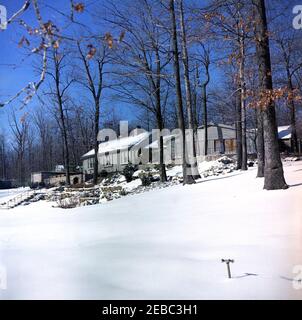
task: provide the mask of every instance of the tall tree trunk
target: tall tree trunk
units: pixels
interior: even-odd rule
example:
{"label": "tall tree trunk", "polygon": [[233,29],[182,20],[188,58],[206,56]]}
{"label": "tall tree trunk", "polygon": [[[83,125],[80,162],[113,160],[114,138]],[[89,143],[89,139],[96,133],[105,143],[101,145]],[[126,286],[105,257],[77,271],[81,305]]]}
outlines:
{"label": "tall tree trunk", "polygon": [[174,68],[175,83],[177,100],[177,110],[178,122],[179,128],[182,134],[182,158],[183,180],[183,184],[192,184],[196,181],[193,178],[192,173],[187,170],[191,168],[187,166],[186,151],[186,142],[185,125],[183,109],[182,92],[181,88],[180,73],[179,55],[177,33],[176,20],[174,0],[170,0],[170,4],[169,8],[171,16],[172,32],[172,44],[173,48]]}
{"label": "tall tree trunk", "polygon": [[204,140],[204,155],[207,156],[208,154],[208,119],[207,100],[207,83],[204,83],[202,86],[202,91],[203,109],[203,115],[204,133],[205,131]]}
{"label": "tall tree trunk", "polygon": [[[264,189],[270,190],[283,189],[289,188],[285,181],[282,163],[279,148],[274,100],[270,100],[264,108],[263,113],[264,148],[265,150],[265,160],[264,177],[265,175]],[[265,1],[263,0],[254,0],[257,30],[256,38],[257,46],[257,55],[259,68],[260,90],[265,95],[273,89],[271,61],[270,55],[267,20],[266,14]]]}
{"label": "tall tree trunk", "polygon": [[198,67],[195,68],[197,68],[196,75],[194,78],[194,91],[192,97],[192,102],[193,118],[193,122],[195,138],[196,138],[198,126],[198,113],[197,109],[198,97],[198,81],[199,77],[198,72]]}
{"label": "tall tree trunk", "polygon": [[97,58],[97,70],[98,74],[96,78],[97,80],[93,77],[88,60],[81,49],[80,42],[77,42],[78,51],[79,51],[85,70],[88,83],[89,90],[91,94],[94,101],[95,112],[94,115],[94,131],[93,135],[94,155],[94,162],[93,183],[96,185],[98,182],[99,164],[98,157],[99,144],[98,137],[99,130],[100,112],[101,97],[103,88],[103,69],[105,64],[104,60],[105,52],[102,59]]}
{"label": "tall tree trunk", "polygon": [[263,111],[261,108],[257,108],[257,154],[258,166],[257,177],[260,178],[264,177],[265,158],[264,153],[265,153],[264,146],[264,141],[263,122]]}
{"label": "tall tree trunk", "polygon": [[61,124],[61,128],[62,132],[64,147],[64,161],[66,176],[66,184],[69,185],[71,184],[70,177],[70,158],[69,154],[68,137],[65,118],[62,97],[62,93],[60,87],[60,70],[59,61],[56,53],[54,53],[55,75],[56,97],[57,102],[59,110],[59,116]]}
{"label": "tall tree trunk", "polygon": [[[157,125],[159,130],[162,131],[164,127],[162,112],[161,103],[161,63],[159,51],[156,48],[156,69],[157,67],[156,76],[156,88],[155,92],[156,106],[156,111]],[[163,137],[164,136],[160,135],[159,142],[160,155],[159,156],[160,176],[161,182],[165,182],[167,181],[166,168],[164,158],[164,142]]]}
{"label": "tall tree trunk", "polygon": [[238,93],[236,95],[236,145],[237,165],[237,170],[241,170],[242,168],[242,112],[241,97],[241,93],[239,90]]}
{"label": "tall tree trunk", "polygon": [[296,111],[295,104],[293,96],[294,90],[292,79],[292,77],[288,68],[287,70],[288,84],[288,88],[290,97],[289,102],[288,101],[290,111],[291,125],[292,136],[291,140],[292,146],[292,151],[295,153],[293,154],[298,154],[298,141],[297,137],[296,118]]}
{"label": "tall tree trunk", "polygon": [[242,149],[241,166],[241,170],[247,170],[247,148],[246,127],[246,105],[245,98],[246,100],[245,94],[246,90],[245,77],[245,48],[244,31],[240,31],[241,35],[239,37],[240,54],[239,73],[240,86],[241,100],[240,98],[241,106],[241,118],[242,140]]}
{"label": "tall tree trunk", "polygon": [[19,180],[21,184],[21,186],[25,186],[25,172],[24,155],[24,151],[21,151],[20,156],[20,176]]}
{"label": "tall tree trunk", "polygon": [[190,79],[189,68],[189,61],[187,45],[187,38],[185,25],[184,16],[183,0],[179,0],[180,8],[180,24],[181,28],[182,50],[182,60],[184,72],[185,87],[186,95],[186,102],[188,118],[189,129],[191,130],[192,136],[191,134],[192,140],[192,156],[193,158],[190,164],[191,168],[190,169],[192,173],[194,179],[200,179],[201,177],[199,174],[196,154],[196,147],[194,131],[194,119],[192,107],[192,96]]}
{"label": "tall tree trunk", "polygon": [[197,63],[196,65],[196,69],[194,94],[193,112],[194,120],[194,127],[196,139],[197,139],[197,130],[199,126],[199,119],[198,106],[197,108],[198,102],[198,96],[199,80],[200,76],[199,75],[199,67]]}
{"label": "tall tree trunk", "polygon": [[[159,148],[160,152],[159,156],[160,174],[160,176],[161,182],[165,182],[167,181],[166,168],[164,160],[164,142],[163,137],[164,136],[160,135],[159,140]],[[157,114],[157,125],[159,130],[162,131],[164,127],[162,118],[161,114]]]}
{"label": "tall tree trunk", "polygon": [[99,144],[98,137],[99,129],[100,111],[100,106],[98,100],[96,100],[95,103],[95,110],[94,129],[94,164],[93,179],[93,183],[96,185],[98,182],[98,160]]}

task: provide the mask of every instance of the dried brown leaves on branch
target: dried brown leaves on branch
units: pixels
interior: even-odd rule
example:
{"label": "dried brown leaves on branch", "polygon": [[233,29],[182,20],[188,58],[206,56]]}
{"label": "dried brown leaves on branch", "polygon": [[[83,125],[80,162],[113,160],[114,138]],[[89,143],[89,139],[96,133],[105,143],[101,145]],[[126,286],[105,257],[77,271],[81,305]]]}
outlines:
{"label": "dried brown leaves on branch", "polygon": [[[38,0],[26,0],[21,8],[12,15],[7,22],[8,25],[14,22],[18,22],[19,25],[25,29],[29,36],[34,37],[40,37],[40,43],[30,51],[35,54],[42,53],[42,62],[40,79],[36,82],[30,82],[10,99],[0,104],[0,108],[5,106],[11,103],[15,100],[23,95],[26,95],[22,101],[23,107],[30,102],[36,92],[43,82],[45,78],[47,66],[47,50],[52,47],[55,49],[59,48],[62,37],[59,28],[50,20],[44,22],[41,14]],[[21,15],[30,8],[32,7],[38,26],[39,27],[30,27],[24,20],[20,19]],[[72,0],[70,0],[72,5],[72,12],[70,18],[73,22],[73,12],[83,13],[85,9],[84,3],[80,2],[74,4]],[[23,36],[18,43],[18,47],[30,46],[31,44],[27,37]],[[89,50],[88,57],[91,58],[95,55],[96,49],[92,46]]]}
{"label": "dried brown leaves on branch", "polygon": [[113,47],[114,41],[113,37],[110,33],[106,33],[105,36],[105,40],[107,43],[109,48],[112,49]]}
{"label": "dried brown leaves on branch", "polygon": [[89,50],[86,56],[86,58],[90,60],[91,59],[95,56],[97,50],[96,49],[92,44],[89,44],[87,47]]}
{"label": "dried brown leaves on branch", "polygon": [[85,8],[85,7],[83,3],[76,3],[78,4],[74,4],[73,7],[75,11],[79,13],[83,13]]}
{"label": "dried brown leaves on branch", "polygon": [[290,90],[289,91],[287,87],[282,87],[284,88],[279,88],[257,92],[251,90],[247,90],[246,95],[247,93],[247,97],[251,99],[251,100],[248,104],[249,107],[253,108],[257,108],[264,109],[271,105],[270,104],[278,101],[283,99],[288,102],[291,101],[302,101],[302,97],[298,89]]}

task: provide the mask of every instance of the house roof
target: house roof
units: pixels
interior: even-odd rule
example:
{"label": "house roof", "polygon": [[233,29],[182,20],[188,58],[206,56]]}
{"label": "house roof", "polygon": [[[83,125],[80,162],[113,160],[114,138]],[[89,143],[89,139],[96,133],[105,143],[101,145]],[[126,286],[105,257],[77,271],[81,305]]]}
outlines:
{"label": "house roof", "polygon": [[284,140],[286,140],[291,139],[292,135],[292,130],[290,125],[286,125],[288,126],[282,126],[278,127],[278,135],[279,139]]}
{"label": "house roof", "polygon": [[[150,136],[150,132],[145,132],[137,135],[121,138],[105,142],[99,144],[99,154],[102,154],[119,150],[124,150],[132,147],[141,143],[145,140]],[[89,158],[95,155],[95,150],[93,149],[87,153],[82,156],[82,158]]]}
{"label": "house roof", "polygon": [[[223,124],[211,123],[209,123],[207,127],[218,127],[225,128],[233,130],[235,130],[235,126]],[[204,127],[206,126],[202,125],[197,128],[199,129],[204,129]]]}

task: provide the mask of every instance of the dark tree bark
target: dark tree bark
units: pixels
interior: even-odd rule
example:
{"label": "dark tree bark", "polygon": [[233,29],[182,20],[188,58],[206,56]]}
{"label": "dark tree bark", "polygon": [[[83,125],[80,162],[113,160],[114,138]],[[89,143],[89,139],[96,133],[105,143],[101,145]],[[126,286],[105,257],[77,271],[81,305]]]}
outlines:
{"label": "dark tree bark", "polygon": [[63,96],[64,92],[62,91],[60,86],[61,82],[61,76],[60,65],[63,59],[63,58],[59,56],[55,49],[53,54],[54,66],[54,76],[56,95],[56,101],[58,106],[59,116],[61,127],[64,146],[64,161],[66,176],[66,185],[70,185],[71,184],[70,175],[70,160],[69,151],[68,138],[66,122],[65,115],[64,116]]}
{"label": "dark tree bark", "polygon": [[204,133],[205,131],[204,140],[204,155],[207,156],[208,154],[208,117],[207,98],[207,84],[204,83],[202,86],[202,91],[203,109],[203,115]]}
{"label": "dark tree bark", "polygon": [[[161,65],[161,61],[158,47],[155,46],[156,60],[156,80],[155,90],[156,112],[156,117],[158,129],[161,131],[164,129],[164,123],[162,114],[162,110],[161,103],[162,105],[161,90],[161,73],[162,69]],[[167,180],[166,169],[164,158],[164,142],[162,134],[160,137],[159,143],[160,143],[159,147],[160,151],[159,163],[160,169],[160,176],[161,182],[166,182]]]}
{"label": "dark tree bark", "polygon": [[290,111],[291,126],[292,134],[291,143],[292,141],[292,149],[295,154],[298,154],[298,140],[297,135],[296,116],[296,108],[293,96],[294,90],[291,73],[290,73],[289,69],[287,69],[288,87],[290,98],[288,102],[288,104]]}
{"label": "dark tree bark", "polygon": [[192,173],[187,170],[191,167],[187,165],[186,152],[186,144],[185,125],[183,109],[182,91],[181,87],[180,74],[179,53],[178,46],[177,31],[175,9],[174,0],[170,0],[170,4],[169,8],[171,17],[172,31],[172,43],[174,63],[174,70],[175,82],[177,101],[177,108],[178,124],[182,134],[182,158],[183,180],[183,184],[192,184],[196,182],[193,178]]}
{"label": "dark tree bark", "polygon": [[199,119],[198,106],[197,108],[198,101],[199,75],[199,67],[197,63],[196,66],[196,73],[194,79],[194,84],[193,101],[192,99],[193,107],[193,111],[194,127],[194,131],[196,139],[197,139],[197,130],[199,126]]}
{"label": "dark tree bark", "polygon": [[[209,54],[204,47],[204,51],[205,55],[203,63],[205,71],[205,81],[202,83],[200,83],[202,100],[203,119],[204,131],[205,132],[204,139],[204,156],[208,156],[208,103],[207,88],[210,82],[210,73],[209,69],[210,65],[210,58]],[[198,80],[199,78],[199,71],[198,73]]]}
{"label": "dark tree bark", "polygon": [[1,179],[6,180],[7,175],[7,171],[6,154],[6,141],[4,135],[0,135],[0,157],[1,161],[0,163],[1,173]]}
{"label": "dark tree bark", "polygon": [[242,117],[241,98],[241,94],[238,90],[238,92],[236,95],[236,145],[237,165],[237,170],[241,170],[242,168]]}
{"label": "dark tree bark", "polygon": [[240,105],[241,120],[240,118],[241,124],[241,153],[242,151],[241,158],[241,170],[248,171],[247,164],[247,146],[246,127],[247,123],[246,118],[246,81],[245,83],[246,75],[245,76],[246,68],[246,39],[245,24],[244,19],[242,13],[242,4],[240,0],[238,3],[236,3],[238,19],[236,22],[236,26],[238,34],[238,45],[239,51],[238,59],[239,65],[239,83],[238,87],[240,94],[240,101],[241,107]]}
{"label": "dark tree bark", "polygon": [[264,141],[263,122],[263,112],[264,111],[259,108],[256,110],[257,114],[257,154],[258,166],[257,177],[260,178],[264,177],[265,155],[264,157],[265,152],[264,147]]}
{"label": "dark tree bark", "polygon": [[96,185],[98,182],[98,169],[99,165],[98,157],[99,147],[98,136],[99,130],[100,112],[100,104],[96,102],[95,107],[94,128],[94,140],[93,138],[94,144],[94,166],[93,183]]}
{"label": "dark tree bark", "polygon": [[239,41],[240,51],[239,73],[240,85],[239,84],[241,97],[240,96],[241,110],[241,128],[242,132],[241,137],[242,143],[241,147],[242,151],[241,162],[241,170],[245,170],[244,171],[248,170],[247,165],[247,148],[246,127],[246,104],[245,99],[246,99],[245,95],[246,91],[245,76],[245,41],[243,32],[240,31]]}
{"label": "dark tree bark", "polygon": [[10,123],[10,127],[11,127],[15,143],[12,145],[14,150],[16,151],[17,157],[17,161],[16,165],[17,169],[17,173],[16,176],[18,177],[18,181],[21,186],[25,186],[26,179],[25,176],[25,159],[26,147],[28,144],[28,122],[26,118],[25,118],[20,122],[17,118],[16,114],[13,110],[12,117],[12,123]]}
{"label": "dark tree bark", "polygon": [[[274,100],[270,100],[264,108],[263,113],[264,148],[265,150],[265,160],[264,177],[265,175],[264,189],[270,190],[283,189],[289,188],[285,181],[279,148]],[[263,0],[253,0],[255,8],[256,34],[257,57],[258,61],[259,69],[260,90],[262,94],[266,95],[268,91],[273,90],[271,60],[270,55],[267,20],[266,14],[265,1]]]}

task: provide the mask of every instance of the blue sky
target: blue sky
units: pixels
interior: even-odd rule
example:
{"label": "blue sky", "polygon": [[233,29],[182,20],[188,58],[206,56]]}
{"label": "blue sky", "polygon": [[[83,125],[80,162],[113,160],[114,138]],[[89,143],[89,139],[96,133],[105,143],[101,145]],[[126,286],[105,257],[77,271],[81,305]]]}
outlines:
{"label": "blue sky", "polygon": [[[1,49],[0,70],[0,100],[5,101],[30,82],[39,80],[39,74],[33,70],[33,61],[37,61],[37,57],[28,57],[23,49],[18,48],[18,42],[24,34],[23,28],[16,24],[11,24],[7,30],[0,32],[0,45]],[[44,21],[50,20],[54,21],[61,28],[67,24],[60,14],[45,7],[45,4],[54,7],[63,12],[70,13],[69,1],[41,0],[39,2]],[[0,110],[0,131],[4,130],[7,131],[8,123],[8,114],[12,106],[16,107],[17,111],[21,104],[16,102]],[[0,0],[0,4],[6,6],[9,18],[15,12],[20,9],[25,0],[18,0],[12,1],[4,0]],[[91,5],[97,0],[86,0],[85,3],[89,5],[86,7],[85,12],[76,16],[78,22],[92,25],[89,14],[91,11]],[[36,21],[33,15],[32,10],[28,10],[22,15],[22,19],[30,26],[35,26]],[[33,110],[38,103],[37,99],[33,99],[31,103],[19,113],[25,113],[28,111]],[[128,106],[123,105],[119,113],[125,117],[132,116]],[[47,85],[47,80],[41,88],[40,93]],[[110,102],[105,100],[105,104]],[[98,5],[102,0],[98,1]],[[31,41],[30,35],[28,38]],[[65,9],[63,5],[67,6]]]}
{"label": "blue sky", "polygon": [[[23,34],[22,29],[17,25],[11,25],[7,30],[0,32],[0,46],[1,50],[0,69],[0,100],[2,101],[14,94],[29,82],[38,80],[38,76],[34,71],[32,65],[32,58],[25,57],[23,49],[18,48],[18,42]],[[40,3],[44,20],[50,19],[57,22],[60,26],[64,24],[61,16],[53,11],[46,10],[44,6],[46,3],[68,13],[70,9],[69,6],[69,1],[40,0]],[[9,16],[21,7],[25,0],[0,0],[0,4],[6,6]],[[0,110],[0,130],[7,127],[7,113],[11,107],[7,105],[4,109]],[[83,14],[78,14],[77,19],[84,23],[91,22],[88,14],[92,7],[88,7]],[[35,20],[32,15],[32,10],[28,10],[22,17],[29,25],[33,25]],[[119,106],[121,114],[126,117],[131,117],[131,109],[124,105]],[[292,7],[296,4],[302,4],[302,0],[283,0]],[[30,105],[25,108],[34,108],[37,103],[38,102],[34,99]],[[215,70],[213,76],[215,84],[219,78]],[[95,0],[87,0],[86,3],[93,5],[97,1]],[[288,12],[289,16],[291,16],[293,12]],[[272,5],[273,1],[269,1],[269,4]],[[67,5],[68,7],[64,8],[63,5]],[[98,4],[103,0],[98,0]],[[302,35],[302,30],[300,32]]]}

